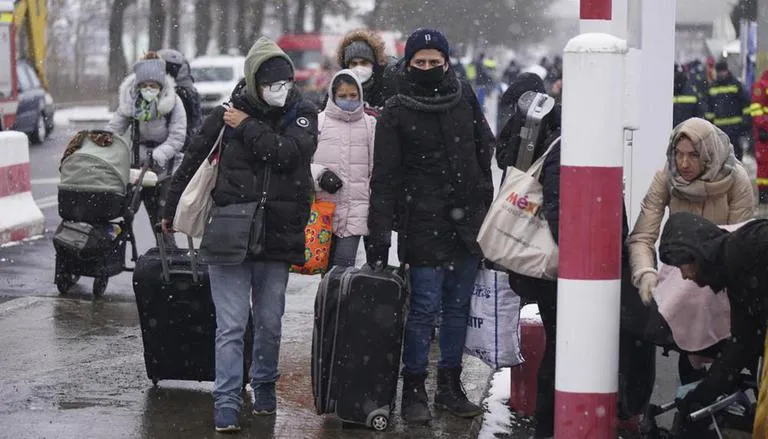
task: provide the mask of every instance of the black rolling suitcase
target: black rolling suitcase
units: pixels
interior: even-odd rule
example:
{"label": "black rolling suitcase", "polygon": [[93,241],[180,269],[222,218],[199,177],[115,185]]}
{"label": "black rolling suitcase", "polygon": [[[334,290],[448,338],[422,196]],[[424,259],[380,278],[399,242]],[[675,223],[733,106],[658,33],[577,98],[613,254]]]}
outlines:
{"label": "black rolling suitcase", "polygon": [[[192,238],[188,236],[188,249],[166,248],[162,236],[158,236],[159,247],[152,248],[138,258],[133,276],[133,285],[141,326],[147,376],[156,385],[161,380],[215,381],[215,342],[216,321],[207,266],[200,264],[197,253],[193,246]],[[252,323],[249,318],[245,339],[244,360],[244,383],[247,382],[248,370],[251,362],[252,342]]]}
{"label": "black rolling suitcase", "polygon": [[407,290],[405,280],[393,269],[375,271],[364,265],[363,269],[334,267],[321,281],[316,298],[312,354],[312,377],[315,405],[318,414],[333,413],[346,422],[363,424],[380,431],[387,428],[394,404],[401,354]]}

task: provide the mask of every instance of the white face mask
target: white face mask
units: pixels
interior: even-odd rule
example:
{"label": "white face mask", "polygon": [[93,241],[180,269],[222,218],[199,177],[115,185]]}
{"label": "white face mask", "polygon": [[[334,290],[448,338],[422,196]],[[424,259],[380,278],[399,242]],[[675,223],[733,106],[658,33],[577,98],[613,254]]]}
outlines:
{"label": "white face mask", "polygon": [[351,69],[359,79],[361,83],[365,83],[372,77],[373,71],[372,67],[368,66],[356,66]]}
{"label": "white face mask", "polygon": [[289,87],[283,87],[278,91],[271,91],[268,86],[261,86],[262,97],[264,102],[271,106],[280,108],[284,106],[289,92]]}
{"label": "white face mask", "polygon": [[156,100],[160,93],[160,90],[155,88],[149,87],[144,87],[140,89],[140,93],[143,99],[148,102],[152,102],[152,101]]}

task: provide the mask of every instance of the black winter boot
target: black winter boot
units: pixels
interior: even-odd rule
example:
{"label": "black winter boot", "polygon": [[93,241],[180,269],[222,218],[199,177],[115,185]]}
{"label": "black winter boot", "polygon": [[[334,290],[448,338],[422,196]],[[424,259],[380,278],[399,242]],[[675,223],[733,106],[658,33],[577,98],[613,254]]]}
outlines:
{"label": "black winter boot", "polygon": [[434,402],[436,407],[444,408],[453,414],[460,417],[471,418],[481,414],[483,412],[482,408],[469,401],[460,382],[461,368],[451,369],[444,369],[438,368],[438,373],[437,377],[438,385]]}
{"label": "black winter boot", "polygon": [[425,423],[431,421],[432,417],[429,407],[425,384],[426,374],[403,374],[403,383],[401,407],[402,418],[408,423]]}

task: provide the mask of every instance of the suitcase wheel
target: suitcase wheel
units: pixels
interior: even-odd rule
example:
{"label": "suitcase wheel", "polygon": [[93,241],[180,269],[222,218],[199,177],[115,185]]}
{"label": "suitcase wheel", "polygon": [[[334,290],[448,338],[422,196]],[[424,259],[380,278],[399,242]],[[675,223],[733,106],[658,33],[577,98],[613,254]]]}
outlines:
{"label": "suitcase wheel", "polygon": [[376,415],[371,421],[371,428],[372,428],[377,431],[385,431],[388,427],[388,419],[386,416],[382,415]]}
{"label": "suitcase wheel", "polygon": [[61,295],[66,295],[69,291],[79,280],[80,276],[65,273],[57,275],[55,284],[58,290]]}
{"label": "suitcase wheel", "polygon": [[108,283],[108,276],[99,276],[94,279],[93,286],[93,293],[94,297],[101,297],[105,293]]}

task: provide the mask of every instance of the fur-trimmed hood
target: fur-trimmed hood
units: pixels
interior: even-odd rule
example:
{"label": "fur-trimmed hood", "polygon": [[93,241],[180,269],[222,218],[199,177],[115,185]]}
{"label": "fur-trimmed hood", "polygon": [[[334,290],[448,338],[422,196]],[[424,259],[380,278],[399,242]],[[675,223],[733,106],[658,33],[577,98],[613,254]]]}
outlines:
{"label": "fur-trimmed hood", "polygon": [[356,41],[362,41],[368,44],[373,50],[379,65],[386,65],[388,60],[385,54],[385,44],[382,38],[374,32],[364,29],[359,29],[348,32],[341,41],[337,50],[337,62],[342,69],[346,68],[344,61],[344,49],[350,44]]}
{"label": "fur-trimmed hood", "polygon": [[[119,105],[117,111],[121,116],[132,118],[134,116],[136,101],[139,96],[139,92],[137,88],[136,79],[134,74],[130,74],[122,82],[119,89]],[[158,116],[164,116],[172,112],[176,103],[176,93],[175,88],[176,84],[172,77],[166,74],[164,83],[158,99]]]}

